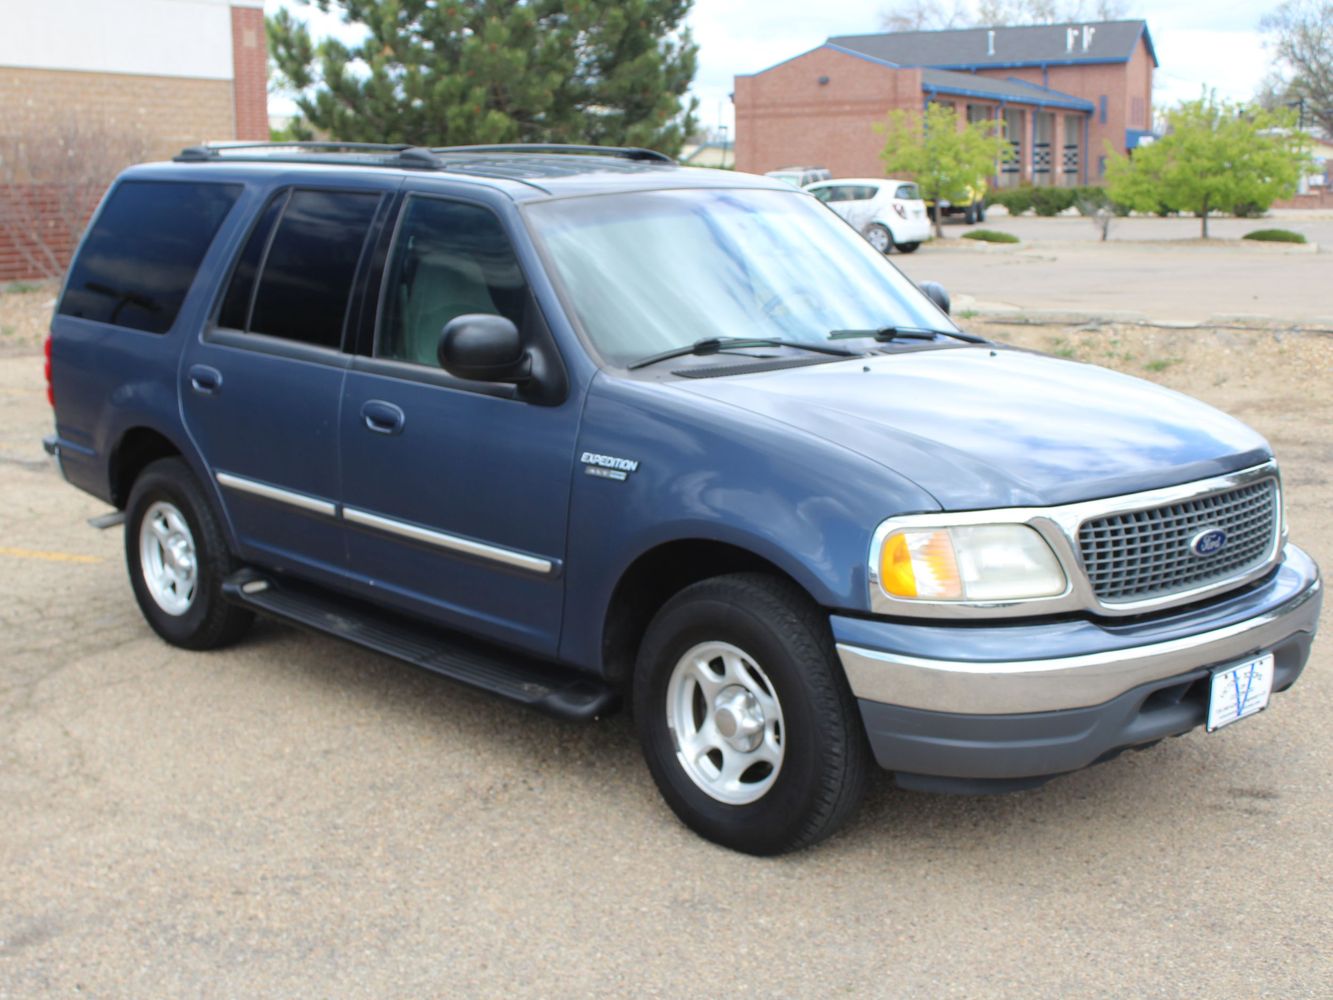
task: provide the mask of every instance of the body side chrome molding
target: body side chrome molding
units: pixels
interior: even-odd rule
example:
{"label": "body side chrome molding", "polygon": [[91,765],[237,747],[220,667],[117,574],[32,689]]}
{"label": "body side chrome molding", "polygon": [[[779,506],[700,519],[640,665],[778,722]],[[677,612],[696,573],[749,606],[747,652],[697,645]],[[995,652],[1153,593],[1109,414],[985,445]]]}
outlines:
{"label": "body side chrome molding", "polygon": [[548,575],[554,570],[554,564],[552,560],[438,531],[355,508],[344,507],[342,512],[344,519],[351,523],[372,528],[447,550],[466,554],[531,572]]}
{"label": "body side chrome molding", "polygon": [[980,715],[1054,711],[1099,705],[1140,685],[1247,655],[1300,633],[1315,631],[1323,582],[1316,576],[1306,588],[1283,604],[1255,618],[1198,634],[1146,645],[1059,658],[1012,661],[957,661],[925,658],[840,643],[836,647],[852,691],[857,698],[921,710]]}
{"label": "body side chrome molding", "polygon": [[280,488],[258,481],[219,471],[214,474],[218,483],[225,487],[303,509],[310,512],[332,517],[337,517],[337,506],[332,502],[308,495]]}

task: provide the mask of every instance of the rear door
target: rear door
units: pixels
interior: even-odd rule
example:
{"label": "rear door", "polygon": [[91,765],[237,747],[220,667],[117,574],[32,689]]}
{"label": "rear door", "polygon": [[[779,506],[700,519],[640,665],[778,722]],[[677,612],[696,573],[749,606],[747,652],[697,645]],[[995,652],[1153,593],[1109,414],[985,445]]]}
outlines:
{"label": "rear door", "polygon": [[538,404],[526,401],[511,386],[461,380],[442,371],[435,356],[441,329],[456,316],[469,313],[500,314],[514,321],[527,343],[550,336],[515,250],[512,232],[499,211],[482,202],[421,192],[407,194],[389,244],[374,338],[346,375],[340,419],[343,511],[351,569],[378,600],[539,653],[556,652],[562,608],[566,525],[579,411],[576,396]]}
{"label": "rear door", "polygon": [[211,327],[187,348],[181,371],[181,402],[187,428],[215,478],[244,559],[279,569],[338,576],[346,572],[345,537],[337,516],[338,474],[338,411],[349,355],[343,351],[353,296],[371,234],[389,196],[373,187],[338,189],[301,186],[277,191],[264,207],[239,254]]}

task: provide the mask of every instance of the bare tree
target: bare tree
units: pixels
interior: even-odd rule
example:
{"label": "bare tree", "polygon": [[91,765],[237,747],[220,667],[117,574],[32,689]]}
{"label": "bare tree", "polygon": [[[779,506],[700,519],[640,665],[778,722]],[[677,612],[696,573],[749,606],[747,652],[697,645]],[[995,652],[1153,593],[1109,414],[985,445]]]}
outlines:
{"label": "bare tree", "polygon": [[76,242],[104,191],[122,168],[149,157],[149,143],[141,136],[76,117],[69,117],[0,137],[0,239],[13,246],[34,276],[55,277],[63,273]]}
{"label": "bare tree", "polygon": [[952,7],[945,6],[944,0],[903,0],[882,12],[880,18],[881,27],[887,31],[943,30],[967,27],[973,25],[972,12],[959,0],[955,0]]}
{"label": "bare tree", "polygon": [[1327,134],[1333,136],[1333,0],[1289,0],[1261,19],[1259,27],[1266,36],[1275,57],[1274,71],[1261,86],[1260,101],[1270,106],[1284,104],[1296,109],[1302,124],[1317,124]]}

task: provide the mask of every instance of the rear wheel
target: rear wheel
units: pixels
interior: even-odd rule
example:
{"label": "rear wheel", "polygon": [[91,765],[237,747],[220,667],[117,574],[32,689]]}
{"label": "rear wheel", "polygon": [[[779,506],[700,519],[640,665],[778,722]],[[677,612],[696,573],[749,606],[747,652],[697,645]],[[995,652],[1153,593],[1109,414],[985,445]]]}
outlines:
{"label": "rear wheel", "polygon": [[895,248],[898,252],[905,253],[911,253],[915,251],[919,248],[920,244],[919,242],[910,242],[906,243],[895,244]]}
{"label": "rear wheel", "polygon": [[136,479],[126,508],[125,541],[127,564],[133,591],[144,617],[155,632],[169,643],[191,649],[208,649],[223,646],[239,638],[253,619],[250,613],[223,600],[221,583],[234,567],[218,518],[187,465],[177,457],[152,462]]}
{"label": "rear wheel", "polygon": [[873,223],[866,227],[864,234],[869,243],[879,252],[886,254],[893,248],[894,244],[891,234],[885,226],[877,223]]}
{"label": "rear wheel", "polygon": [[968,205],[964,213],[964,220],[966,225],[974,225],[978,220],[978,206],[974,203]]}
{"label": "rear wheel", "polygon": [[798,849],[830,835],[850,816],[865,790],[870,757],[859,714],[836,659],[826,619],[803,592],[785,580],[761,574],[737,574],[707,580],[687,588],[670,600],[649,624],[636,665],[633,699],[641,743],[651,773],[666,801],[682,821],[707,839],[743,852],[767,855]]}

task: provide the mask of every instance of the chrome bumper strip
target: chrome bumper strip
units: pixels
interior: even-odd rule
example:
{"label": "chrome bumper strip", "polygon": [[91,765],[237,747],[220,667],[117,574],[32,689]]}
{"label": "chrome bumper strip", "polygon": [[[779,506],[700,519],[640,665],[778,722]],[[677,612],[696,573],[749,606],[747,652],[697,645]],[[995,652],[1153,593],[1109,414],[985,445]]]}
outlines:
{"label": "chrome bumper strip", "polygon": [[1251,619],[1200,634],[1142,646],[1062,658],[997,662],[950,661],[923,658],[838,643],[837,650],[853,693],[861,699],[921,710],[980,715],[1054,711],[1099,705],[1138,686],[1266,649],[1298,632],[1314,632],[1317,622],[1322,584],[1319,579],[1280,606]]}

